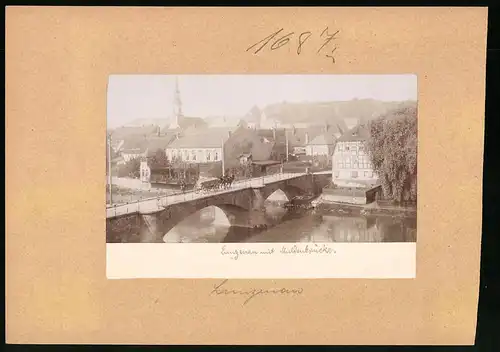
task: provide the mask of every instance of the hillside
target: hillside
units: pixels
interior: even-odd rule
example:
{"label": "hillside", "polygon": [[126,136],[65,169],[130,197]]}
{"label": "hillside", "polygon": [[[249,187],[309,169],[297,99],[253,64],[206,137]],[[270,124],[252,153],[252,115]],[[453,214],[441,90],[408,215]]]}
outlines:
{"label": "hillside", "polygon": [[[302,123],[314,121],[317,123],[328,123],[333,124],[345,119],[353,118],[358,119],[362,122],[375,118],[401,105],[417,106],[415,101],[395,102],[387,102],[370,99],[354,99],[349,101],[319,102],[291,103],[286,102],[268,105],[263,110],[267,118],[277,120],[285,124]],[[246,119],[248,122],[252,122],[259,118],[259,114],[257,114],[254,107],[253,111],[247,114]]]}

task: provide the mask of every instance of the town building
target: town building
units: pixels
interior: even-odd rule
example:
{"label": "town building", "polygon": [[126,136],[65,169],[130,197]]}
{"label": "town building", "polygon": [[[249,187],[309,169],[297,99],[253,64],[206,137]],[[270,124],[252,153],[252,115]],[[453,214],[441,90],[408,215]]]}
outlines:
{"label": "town building", "polygon": [[364,125],[358,125],[343,134],[337,141],[332,157],[332,182],[339,187],[361,187],[363,188],[373,186],[378,183],[378,177],[373,168],[368,151],[366,149],[365,143],[369,137],[369,129]]}
{"label": "town building", "polygon": [[146,137],[128,137],[124,142],[120,152],[124,164],[125,163],[130,161],[130,160],[139,158],[146,157],[148,148],[148,141]]}
{"label": "town building", "polygon": [[319,156],[325,156],[330,157],[333,153],[335,148],[336,140],[341,137],[342,134],[340,130],[337,126],[333,126],[325,125],[323,133],[319,134],[311,140],[309,140],[309,134],[310,133],[306,132],[305,154],[310,157]]}
{"label": "town building", "polygon": [[222,160],[223,153],[222,148],[225,143],[231,136],[231,131],[227,129],[218,128],[216,129],[209,129],[201,133],[191,133],[187,135],[180,136],[171,143],[166,149],[167,158],[172,161],[179,161],[193,163],[217,162]]}
{"label": "town building", "polygon": [[110,145],[114,152],[119,152],[125,149],[131,149],[131,144],[135,144],[138,140],[145,139],[152,136],[157,136],[159,133],[159,126],[155,125],[148,125],[146,126],[125,126],[119,127],[113,130],[108,131],[108,136],[111,141]]}

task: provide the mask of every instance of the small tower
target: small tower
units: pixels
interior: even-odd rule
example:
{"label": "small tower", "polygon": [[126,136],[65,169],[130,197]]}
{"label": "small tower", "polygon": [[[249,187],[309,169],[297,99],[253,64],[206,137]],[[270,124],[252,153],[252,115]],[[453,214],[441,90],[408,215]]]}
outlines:
{"label": "small tower", "polygon": [[173,104],[173,121],[170,126],[170,129],[177,129],[180,127],[179,123],[179,119],[182,118],[182,103],[180,95],[180,91],[178,82],[178,78],[176,76],[175,83],[174,99]]}

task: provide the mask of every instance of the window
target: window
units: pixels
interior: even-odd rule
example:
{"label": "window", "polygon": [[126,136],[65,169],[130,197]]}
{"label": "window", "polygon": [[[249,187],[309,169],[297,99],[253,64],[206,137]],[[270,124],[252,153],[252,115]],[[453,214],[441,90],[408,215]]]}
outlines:
{"label": "window", "polygon": [[207,153],[207,161],[211,161],[211,153],[209,150]]}
{"label": "window", "polygon": [[350,157],[347,157],[345,160],[345,166],[346,168],[350,168],[351,166],[351,162]]}
{"label": "window", "polygon": [[352,179],[353,178],[357,178],[358,176],[358,172],[356,171],[352,171],[351,174]]}
{"label": "window", "polygon": [[218,161],[219,157],[218,156],[218,152],[215,152],[214,161]]}
{"label": "window", "polygon": [[344,147],[342,143],[339,143],[337,148],[339,152],[340,151],[343,151],[344,149]]}
{"label": "window", "polygon": [[197,156],[195,151],[193,150],[191,153],[192,159],[194,162],[197,158]]}
{"label": "window", "polygon": [[364,177],[369,177],[369,172],[367,171],[364,172]]}
{"label": "window", "polygon": [[364,153],[364,145],[361,143],[359,146],[359,151],[360,153]]}
{"label": "window", "polygon": [[338,160],[337,165],[339,169],[343,168],[343,164],[342,160]]}
{"label": "window", "polygon": [[350,149],[350,146],[346,146],[345,149],[347,151],[351,150]]}
{"label": "window", "polygon": [[335,178],[339,178],[339,171],[335,171],[334,174]]}

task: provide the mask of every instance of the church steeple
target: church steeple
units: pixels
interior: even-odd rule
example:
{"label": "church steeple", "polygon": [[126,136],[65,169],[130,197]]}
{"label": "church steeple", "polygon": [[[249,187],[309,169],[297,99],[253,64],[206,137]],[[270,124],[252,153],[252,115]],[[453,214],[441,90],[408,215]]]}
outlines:
{"label": "church steeple", "polygon": [[172,129],[176,129],[180,127],[179,122],[179,118],[183,117],[182,116],[182,104],[180,96],[180,91],[179,86],[178,79],[176,76],[175,81],[175,87],[173,105],[173,121],[171,124],[170,128]]}
{"label": "church steeple", "polygon": [[179,86],[178,79],[176,76],[175,83],[175,88],[174,103],[174,107],[175,111],[174,111],[176,116],[182,116],[182,104],[180,96],[180,91]]}

